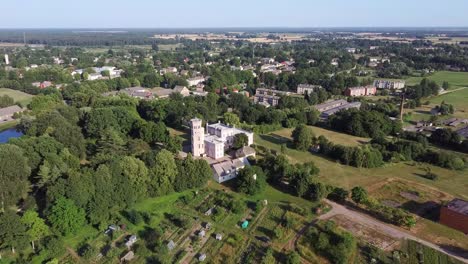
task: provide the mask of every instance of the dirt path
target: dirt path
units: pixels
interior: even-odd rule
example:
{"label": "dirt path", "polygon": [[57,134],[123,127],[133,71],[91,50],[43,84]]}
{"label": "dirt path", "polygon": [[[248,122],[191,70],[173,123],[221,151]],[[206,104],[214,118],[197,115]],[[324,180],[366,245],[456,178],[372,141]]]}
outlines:
{"label": "dirt path", "polygon": [[381,222],[371,217],[366,215],[347,208],[347,207],[336,203],[329,200],[325,200],[328,204],[332,206],[332,210],[318,217],[319,220],[325,220],[330,218],[336,215],[344,215],[349,218],[359,223],[375,229],[380,231],[385,234],[391,237],[398,239],[410,239],[418,242],[424,245],[432,248],[436,250],[444,253],[465,263],[468,263],[468,256],[461,256],[454,253],[448,250],[444,249],[437,245],[427,241],[418,238],[398,228]]}
{"label": "dirt path", "polygon": [[76,260],[77,260],[79,264],[81,262],[80,259],[79,255],[72,249],[72,248],[68,247],[66,248],[68,253]]}
{"label": "dirt path", "polygon": [[445,90],[443,91],[439,94],[437,96],[448,94],[454,92],[468,88],[466,87],[462,87],[460,88],[459,88],[451,90]]}

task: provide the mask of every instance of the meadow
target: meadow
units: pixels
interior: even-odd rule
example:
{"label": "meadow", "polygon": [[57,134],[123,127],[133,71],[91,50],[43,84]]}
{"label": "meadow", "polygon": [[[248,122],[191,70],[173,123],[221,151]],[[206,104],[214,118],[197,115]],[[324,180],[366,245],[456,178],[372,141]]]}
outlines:
{"label": "meadow", "polygon": [[7,95],[13,98],[15,102],[16,104],[16,102],[20,103],[23,107],[26,107],[31,101],[34,96],[23,92],[6,88],[0,88],[0,96]]}
{"label": "meadow", "polygon": [[411,77],[407,79],[406,80],[406,85],[410,86],[414,85],[419,84],[422,79],[425,78],[435,81],[438,85],[442,86],[442,83],[445,81],[449,82],[451,90],[452,89],[453,89],[461,87],[468,87],[468,72],[456,72],[444,71],[440,71],[425,77]]}

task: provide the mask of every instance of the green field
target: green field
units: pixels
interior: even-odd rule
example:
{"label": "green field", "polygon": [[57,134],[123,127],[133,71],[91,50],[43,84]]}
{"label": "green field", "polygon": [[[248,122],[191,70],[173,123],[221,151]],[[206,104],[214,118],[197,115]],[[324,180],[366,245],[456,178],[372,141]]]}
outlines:
{"label": "green field", "polygon": [[[434,81],[439,85],[441,86],[444,81],[450,82],[449,83],[452,89],[459,87],[468,87],[468,72],[459,72],[439,71],[441,72],[437,72],[432,75],[425,77],[429,79]],[[411,78],[406,79],[406,85],[415,85],[420,83],[420,82],[424,77],[409,77]]]}
{"label": "green field", "polygon": [[0,88],[0,96],[7,95],[11,97],[15,100],[15,103],[18,102],[24,107],[28,105],[31,101],[33,97],[34,96],[20,91],[19,91],[6,88]]}
{"label": "green field", "polygon": [[[298,151],[288,147],[285,153],[293,163],[303,163],[312,161],[320,169],[319,178],[327,183],[349,189],[359,185],[367,187],[390,178],[399,178],[424,184],[435,187],[442,191],[468,200],[468,194],[466,191],[468,187],[468,173],[465,171],[455,171],[429,165],[412,162],[402,163],[393,163],[387,164],[383,167],[370,169],[364,168],[357,168],[340,164],[338,161],[331,160],[324,157],[307,152]],[[288,142],[284,141],[279,143],[275,135],[255,135],[255,144],[277,151],[281,151],[281,144]],[[427,167],[431,168],[432,172],[440,176],[437,181],[425,179],[419,176],[423,171]]]}
{"label": "green field", "polygon": [[431,103],[428,105],[424,105],[415,109],[407,110],[405,112],[411,112],[412,116],[411,120],[415,122],[423,120],[427,120],[431,117],[430,110],[437,105],[439,105],[443,102],[453,105],[455,109],[455,113],[452,115],[444,116],[440,116],[439,119],[444,119],[452,117],[464,118],[468,118],[468,88],[456,88],[458,89],[449,92],[445,94],[433,97],[428,100]]}
{"label": "green field", "polygon": [[[324,136],[333,142],[344,145],[350,146],[354,146],[369,142],[371,140],[367,138],[358,137],[337,132],[321,128],[320,127],[310,126],[316,136]],[[280,140],[290,140],[293,129],[291,128],[286,128],[278,131],[271,133],[271,135],[276,136]]]}

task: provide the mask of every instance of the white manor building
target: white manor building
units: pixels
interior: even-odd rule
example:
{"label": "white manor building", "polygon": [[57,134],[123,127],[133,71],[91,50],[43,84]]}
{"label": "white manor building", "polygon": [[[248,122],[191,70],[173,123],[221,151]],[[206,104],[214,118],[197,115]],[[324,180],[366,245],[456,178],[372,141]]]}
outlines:
{"label": "white manor building", "polygon": [[225,156],[224,152],[233,146],[235,135],[243,133],[248,137],[248,145],[253,145],[253,138],[254,134],[250,132],[223,124],[219,122],[211,125],[207,124],[206,129],[206,135],[201,119],[196,118],[191,120],[191,143],[192,153],[194,157],[208,156],[213,159],[219,159]]}

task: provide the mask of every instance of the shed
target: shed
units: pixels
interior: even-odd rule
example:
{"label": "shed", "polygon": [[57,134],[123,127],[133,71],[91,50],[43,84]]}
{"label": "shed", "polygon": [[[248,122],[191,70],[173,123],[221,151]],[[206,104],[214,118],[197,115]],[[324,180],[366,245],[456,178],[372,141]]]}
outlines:
{"label": "shed", "polygon": [[249,225],[249,223],[246,219],[245,221],[243,221],[241,225],[242,229],[247,229]]}
{"label": "shed", "polygon": [[134,252],[132,251],[130,251],[127,253],[120,259],[121,263],[126,263],[131,261],[135,256],[134,257]]}
{"label": "shed", "polygon": [[136,235],[131,235],[130,237],[125,244],[128,247],[126,248],[130,248],[135,242],[136,244],[137,239]]}
{"label": "shed", "polygon": [[205,260],[206,258],[206,254],[200,254],[198,258],[199,261],[201,262]]}
{"label": "shed", "polygon": [[204,230],[200,230],[198,233],[198,236],[201,237],[205,237],[206,234]]}
{"label": "shed", "polygon": [[170,240],[167,245],[169,251],[170,251],[174,249],[176,245],[173,240]]}

